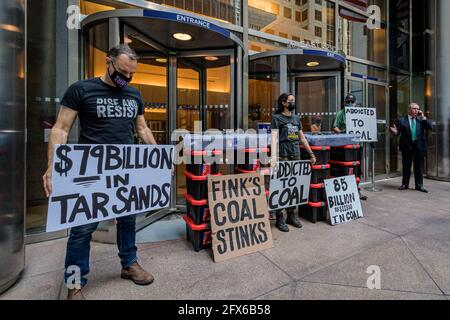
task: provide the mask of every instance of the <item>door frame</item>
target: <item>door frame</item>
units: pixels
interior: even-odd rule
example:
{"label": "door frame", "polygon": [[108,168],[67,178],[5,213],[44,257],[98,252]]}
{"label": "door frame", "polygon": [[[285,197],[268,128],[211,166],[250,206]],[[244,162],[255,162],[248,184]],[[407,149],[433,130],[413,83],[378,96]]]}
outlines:
{"label": "door frame", "polygon": [[[353,81],[358,82],[363,84],[363,98],[364,100],[361,104],[366,107],[369,100],[369,85],[381,86],[385,88],[385,105],[384,109],[385,111],[386,119],[378,119],[378,112],[377,115],[377,125],[381,123],[385,125],[385,132],[378,132],[378,136],[385,135],[385,172],[381,174],[376,175],[373,179],[377,180],[377,176],[380,179],[387,177],[390,173],[390,149],[389,126],[390,121],[389,106],[389,89],[388,84],[389,83],[373,79],[367,76],[360,77],[352,75],[347,75],[345,79],[345,85],[348,90],[348,81]],[[371,169],[369,165],[370,158],[370,154],[366,142],[362,145],[364,149],[363,154],[365,164],[362,169],[364,174],[365,182],[369,182],[369,174]]]}

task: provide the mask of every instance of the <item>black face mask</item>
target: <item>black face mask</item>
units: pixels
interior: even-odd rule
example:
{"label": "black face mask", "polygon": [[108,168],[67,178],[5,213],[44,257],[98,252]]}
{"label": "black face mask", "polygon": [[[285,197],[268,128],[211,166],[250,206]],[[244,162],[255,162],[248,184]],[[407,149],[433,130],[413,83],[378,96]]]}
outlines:
{"label": "black face mask", "polygon": [[291,111],[295,110],[296,107],[294,102],[289,102],[288,105],[288,107],[287,107],[289,111]]}
{"label": "black face mask", "polygon": [[130,81],[131,83],[132,77],[128,77],[117,71],[111,59],[111,63],[114,69],[114,71],[111,75],[108,68],[108,73],[111,80],[117,88],[123,88],[127,86]]}

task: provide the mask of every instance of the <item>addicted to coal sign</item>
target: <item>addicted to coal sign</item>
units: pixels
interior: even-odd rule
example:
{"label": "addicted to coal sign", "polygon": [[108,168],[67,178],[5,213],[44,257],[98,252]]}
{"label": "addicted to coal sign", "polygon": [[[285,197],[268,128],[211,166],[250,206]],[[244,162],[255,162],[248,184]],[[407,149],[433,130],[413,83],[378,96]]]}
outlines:
{"label": "addicted to coal sign", "polygon": [[344,223],[361,218],[363,214],[360,200],[355,176],[353,175],[324,180],[328,206],[330,214],[331,224],[336,225]]}
{"label": "addicted to coal sign", "polygon": [[360,142],[378,142],[377,129],[377,116],[376,109],[372,108],[352,107],[345,107],[346,121],[346,129],[347,133],[351,134],[355,134],[359,138]]}
{"label": "addicted to coal sign", "polygon": [[170,203],[172,173],[173,146],[139,145],[67,145],[55,145],[54,158],[52,172],[52,193],[49,199],[47,223],[47,232],[55,231],[82,225],[126,216],[168,207]]}
{"label": "addicted to coal sign", "polygon": [[298,206],[308,202],[312,168],[311,167],[311,162],[309,161],[288,161],[278,162],[274,168],[272,169],[270,183],[269,210],[276,210]]}
{"label": "addicted to coal sign", "polygon": [[208,198],[211,217],[212,242],[214,261],[219,262],[232,258],[244,255],[273,247],[266,196],[265,192],[263,176],[257,173],[252,173],[208,178]]}

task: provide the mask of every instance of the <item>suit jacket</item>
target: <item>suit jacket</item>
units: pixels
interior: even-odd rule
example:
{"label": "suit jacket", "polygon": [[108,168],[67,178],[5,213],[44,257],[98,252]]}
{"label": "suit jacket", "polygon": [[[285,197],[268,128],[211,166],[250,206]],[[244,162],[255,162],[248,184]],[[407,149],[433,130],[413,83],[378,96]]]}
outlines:
{"label": "suit jacket", "polygon": [[[413,149],[413,143],[411,130],[408,115],[397,120],[396,125],[398,132],[400,136],[400,140],[399,147],[402,152],[411,152]],[[428,120],[420,120],[416,117],[416,127],[417,145],[419,150],[426,153],[427,147],[426,130],[432,130],[432,123]]]}

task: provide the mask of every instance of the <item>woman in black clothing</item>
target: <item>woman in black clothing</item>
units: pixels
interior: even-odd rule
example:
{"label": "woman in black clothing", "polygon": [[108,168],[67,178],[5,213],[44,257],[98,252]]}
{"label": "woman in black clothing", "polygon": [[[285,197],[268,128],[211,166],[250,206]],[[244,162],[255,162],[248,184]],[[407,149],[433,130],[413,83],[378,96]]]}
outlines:
{"label": "woman in black clothing", "polygon": [[[311,157],[312,166],[316,163],[316,159],[303,133],[299,116],[293,112],[295,109],[295,97],[291,94],[283,93],[278,99],[278,107],[275,115],[273,116],[271,128],[279,130],[279,161],[289,161],[300,160],[300,142],[301,142]],[[294,213],[295,207],[286,208],[287,214],[287,220],[284,219],[282,210],[276,210],[276,227],[283,232],[288,232],[289,230],[287,223],[297,228],[302,228],[301,223]]]}

